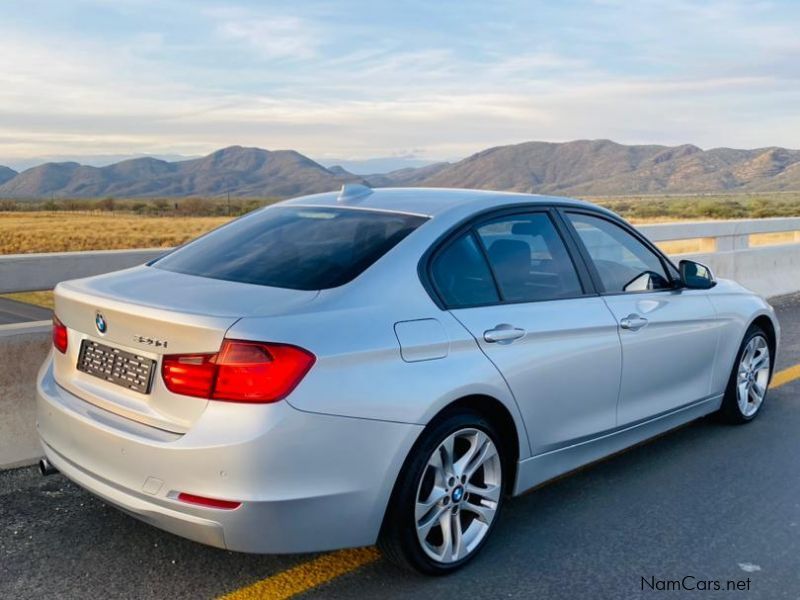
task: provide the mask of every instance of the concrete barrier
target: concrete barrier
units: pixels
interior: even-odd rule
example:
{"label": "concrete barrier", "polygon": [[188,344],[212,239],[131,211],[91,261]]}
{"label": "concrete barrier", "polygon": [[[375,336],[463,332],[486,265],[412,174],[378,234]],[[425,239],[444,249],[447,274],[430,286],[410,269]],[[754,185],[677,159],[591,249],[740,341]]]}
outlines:
{"label": "concrete barrier", "polygon": [[169,249],[152,249],[122,250],[4,255],[0,257],[0,294],[5,293],[34,291],[51,289],[61,281],[116,271],[145,263],[169,251]]}
{"label": "concrete barrier", "polygon": [[[656,224],[638,226],[639,230],[655,243],[694,239],[702,241],[703,251],[699,253],[683,254],[670,256],[676,263],[682,259],[690,259],[708,265],[718,277],[732,279],[766,298],[800,291],[800,218],[777,218]],[[752,246],[751,235],[787,234],[795,243]]]}
{"label": "concrete barrier", "polygon": [[8,325],[0,327],[0,469],[16,467],[34,463],[41,455],[35,428],[35,376],[51,348],[50,321]]}
{"label": "concrete barrier", "polygon": [[[676,262],[684,257],[696,260],[711,267],[719,277],[730,278],[767,297],[800,291],[800,218],[767,219],[674,223],[639,226],[640,230],[654,242],[701,239],[703,252],[673,256]],[[47,321],[27,324],[0,326],[0,469],[32,463],[41,455],[35,431],[34,386],[35,376],[50,347],[50,325]],[[30,291],[50,289],[63,280],[108,272],[144,263],[168,251],[168,249],[133,250],[0,256],[0,293]],[[794,243],[769,246],[750,246],[750,235],[794,232]]]}

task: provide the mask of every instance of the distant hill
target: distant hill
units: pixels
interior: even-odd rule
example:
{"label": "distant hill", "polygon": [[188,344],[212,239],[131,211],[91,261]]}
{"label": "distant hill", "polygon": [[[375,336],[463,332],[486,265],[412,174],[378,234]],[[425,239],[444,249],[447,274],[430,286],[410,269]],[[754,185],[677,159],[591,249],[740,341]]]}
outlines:
{"label": "distant hill", "polygon": [[0,185],[10,180],[17,175],[16,171],[8,167],[0,166]]}
{"label": "distant hill", "polygon": [[103,167],[82,166],[77,163],[48,163],[25,170],[0,185],[0,198],[72,197],[219,196],[230,192],[233,196],[266,197],[277,196],[281,197],[326,191],[338,188],[345,181],[363,181],[359,178],[343,170],[331,171],[295,151],[272,151],[235,146],[219,150],[203,158],[173,162],[150,158],[131,159]]}
{"label": "distant hill", "polygon": [[800,190],[800,151],[780,148],[766,148],[751,150],[736,150],[721,148],[704,151],[695,146],[622,145],[606,140],[582,140],[563,143],[531,142],[488,149],[439,170],[421,181],[420,185],[444,187],[465,187],[539,193],[595,195]]}
{"label": "distant hill", "polygon": [[[383,174],[374,174],[364,176],[365,181],[370,185],[374,187],[402,186],[414,186],[426,181],[446,168],[451,166],[451,163],[441,162],[417,168],[405,168],[396,170]],[[456,187],[466,187],[464,186],[453,186]]]}
{"label": "distant hill", "polygon": [[530,142],[487,149],[455,163],[440,163],[359,177],[338,165],[327,168],[292,150],[273,151],[233,146],[196,159],[171,162],[153,158],[137,158],[102,167],[85,166],[74,162],[48,163],[18,173],[0,166],[0,198],[79,197],[216,196],[285,197],[339,189],[343,182],[363,182],[376,187],[401,186],[461,187],[569,195],[595,195],[793,191],[800,190],[800,151],[774,147],[749,150],[718,148],[705,151],[695,146],[623,145],[607,140],[582,140],[562,143]]}

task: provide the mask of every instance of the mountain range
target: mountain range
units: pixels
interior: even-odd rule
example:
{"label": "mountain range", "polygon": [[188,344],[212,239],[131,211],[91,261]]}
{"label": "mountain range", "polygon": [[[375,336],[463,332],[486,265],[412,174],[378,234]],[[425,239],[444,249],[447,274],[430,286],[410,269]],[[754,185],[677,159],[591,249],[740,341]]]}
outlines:
{"label": "mountain range", "polygon": [[623,145],[607,140],[581,140],[561,143],[531,142],[490,148],[451,164],[446,162],[369,175],[356,175],[339,166],[326,167],[293,150],[273,151],[235,146],[222,149],[201,158],[172,162],[148,157],[126,160],[103,167],[86,166],[75,162],[47,163],[19,172],[0,166],[0,198],[85,197],[177,197],[190,196],[285,197],[338,189],[345,182],[365,183],[375,187],[398,186],[461,187],[566,195],[609,195],[732,192],[758,192],[800,190],[800,151],[774,147],[746,150],[723,148],[703,150],[695,146]]}

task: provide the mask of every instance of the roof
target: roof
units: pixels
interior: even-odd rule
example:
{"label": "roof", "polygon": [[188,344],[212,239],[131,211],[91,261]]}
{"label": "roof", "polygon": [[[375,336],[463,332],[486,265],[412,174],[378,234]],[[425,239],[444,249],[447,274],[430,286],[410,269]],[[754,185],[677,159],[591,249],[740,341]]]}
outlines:
{"label": "roof", "polygon": [[432,217],[457,207],[464,208],[473,205],[477,208],[489,208],[517,204],[565,204],[585,207],[594,205],[585,201],[564,197],[508,192],[450,188],[408,188],[379,188],[343,195],[339,192],[332,192],[299,197],[285,202],[287,204],[311,206],[330,206],[349,207],[419,214]]}

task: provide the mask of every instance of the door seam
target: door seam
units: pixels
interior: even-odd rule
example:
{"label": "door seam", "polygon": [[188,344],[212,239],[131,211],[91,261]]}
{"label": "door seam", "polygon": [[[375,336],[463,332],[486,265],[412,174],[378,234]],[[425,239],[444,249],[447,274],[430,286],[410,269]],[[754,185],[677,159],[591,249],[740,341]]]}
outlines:
{"label": "door seam", "polygon": [[504,374],[484,350],[480,343],[475,336],[463,322],[456,316],[452,310],[447,310],[450,314],[472,338],[479,350],[495,369],[505,384],[515,404],[528,444],[528,448],[529,456],[533,456],[533,444],[525,420],[523,412],[522,412],[515,394]]}
{"label": "door seam", "polygon": [[618,348],[620,359],[620,366],[618,376],[618,395],[615,407],[615,427],[619,427],[619,411],[623,390],[624,371],[625,363],[625,355],[623,350],[622,333],[621,328],[616,316],[610,307],[605,297],[601,294],[601,298],[605,306],[616,325],[616,329],[618,342]]}

